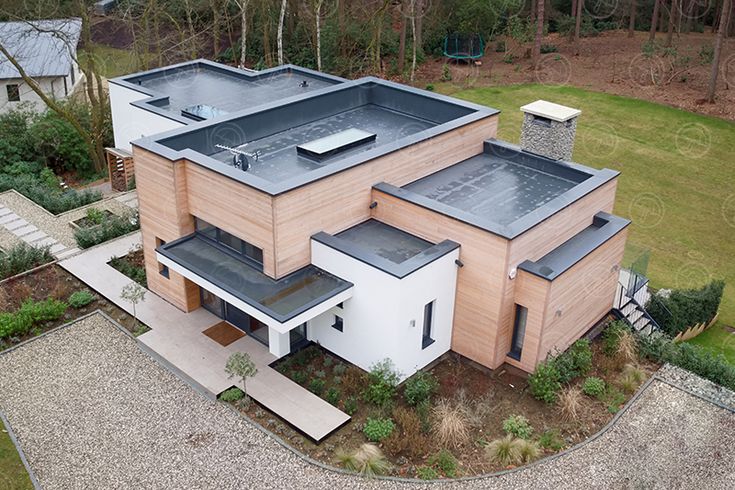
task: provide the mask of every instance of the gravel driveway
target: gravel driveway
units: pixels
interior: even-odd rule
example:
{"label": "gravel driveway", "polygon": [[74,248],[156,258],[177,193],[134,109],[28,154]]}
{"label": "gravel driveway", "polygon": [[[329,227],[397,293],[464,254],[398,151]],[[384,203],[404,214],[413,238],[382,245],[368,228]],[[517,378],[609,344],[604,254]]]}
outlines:
{"label": "gravel driveway", "polygon": [[[421,488],[428,485],[366,480],[323,469],[303,460],[221,404],[207,400],[141,352],[135,342],[99,315],[92,316],[0,356],[0,406],[9,420],[42,486],[46,489],[107,488],[276,488],[280,489]],[[608,432],[576,450],[518,471],[494,477],[441,485],[445,487],[480,488],[735,488],[735,414],[660,381],[653,381]]]}

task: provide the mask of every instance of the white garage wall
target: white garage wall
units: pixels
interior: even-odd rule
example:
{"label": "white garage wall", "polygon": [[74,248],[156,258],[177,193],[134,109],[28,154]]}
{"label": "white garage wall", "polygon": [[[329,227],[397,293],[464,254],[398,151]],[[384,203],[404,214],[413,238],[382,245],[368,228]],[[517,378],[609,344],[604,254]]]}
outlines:
{"label": "white garage wall", "polygon": [[[457,266],[454,262],[459,256],[459,248],[401,279],[395,277],[318,242],[312,241],[312,263],[317,266],[354,284],[353,297],[345,302],[343,309],[336,307],[310,321],[308,325],[309,339],[317,342],[325,348],[366,370],[381,359],[390,358],[400,373],[402,381],[446,352],[450,348],[455,299]],[[433,336],[435,343],[422,350],[423,306],[435,300]],[[344,330],[340,332],[332,327],[335,313],[344,319]]]}
{"label": "white garage wall", "polygon": [[149,98],[149,95],[110,82],[109,87],[110,104],[112,116],[115,147],[131,151],[132,149],[130,142],[145,136],[149,136],[185,126],[181,123],[167,118],[152,112],[133,106],[131,102]]}

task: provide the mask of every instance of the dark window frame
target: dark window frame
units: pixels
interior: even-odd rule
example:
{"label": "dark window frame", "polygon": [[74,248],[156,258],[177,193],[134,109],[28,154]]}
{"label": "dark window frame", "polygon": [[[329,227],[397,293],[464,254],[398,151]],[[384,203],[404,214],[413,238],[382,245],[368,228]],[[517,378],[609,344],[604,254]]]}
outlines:
{"label": "dark window frame", "polygon": [[[215,244],[221,248],[235,254],[260,271],[264,271],[263,256],[263,250],[260,248],[226,231],[221,229],[198,217],[194,217],[195,225],[195,232],[201,237]],[[233,247],[233,243],[223,240],[223,234],[239,242],[239,246]]]}
{"label": "dark window frame", "polygon": [[7,97],[9,102],[21,102],[20,89],[20,84],[7,84],[6,87]]}
{"label": "dark window frame", "polygon": [[331,326],[336,330],[340,332],[343,332],[344,328],[344,320],[341,316],[337,315],[334,315],[334,322]]}
{"label": "dark window frame", "polygon": [[424,306],[424,311],[422,327],[422,350],[427,348],[435,342],[435,340],[432,335],[434,329],[435,311],[435,304],[436,300],[433,300]]}
{"label": "dark window frame", "polygon": [[[170,272],[168,266],[159,262],[158,265],[158,270],[159,274],[167,279],[170,279]],[[166,244],[166,241],[156,237],[156,248],[159,248]]]}
{"label": "dark window frame", "polygon": [[513,334],[511,344],[511,348],[507,355],[516,360],[520,360],[524,342],[528,316],[528,308],[516,303],[513,324]]}

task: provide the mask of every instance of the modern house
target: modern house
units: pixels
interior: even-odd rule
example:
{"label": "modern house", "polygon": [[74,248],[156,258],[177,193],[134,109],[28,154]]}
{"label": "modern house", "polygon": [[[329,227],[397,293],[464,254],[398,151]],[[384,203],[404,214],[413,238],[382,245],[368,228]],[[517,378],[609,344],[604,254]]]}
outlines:
{"label": "modern house", "polygon": [[350,81],[291,66],[251,73],[200,60],[111,80],[110,91],[116,147],[132,151],[149,288],[185,312],[205,308],[246,332],[280,358],[311,340],[364,369],[387,357],[393,360],[404,379],[450,350],[493,369],[506,363],[530,372],[550,351],[565,349],[611,311],[613,304],[629,221],[612,215],[618,172],[588,168],[570,161],[579,111],[540,100],[525,106],[521,146],[497,140],[498,110],[371,77]]}
{"label": "modern house", "polygon": [[[21,66],[27,75],[33,78],[46,95],[54,99],[63,99],[73,93],[83,77],[77,64],[77,47],[81,31],[81,20],[77,18],[65,19],[43,20],[28,22],[0,22],[0,42],[8,52]],[[42,100],[23,80],[18,70],[4,55],[0,55],[0,113],[15,109],[22,103],[39,112],[45,110],[46,106]]]}

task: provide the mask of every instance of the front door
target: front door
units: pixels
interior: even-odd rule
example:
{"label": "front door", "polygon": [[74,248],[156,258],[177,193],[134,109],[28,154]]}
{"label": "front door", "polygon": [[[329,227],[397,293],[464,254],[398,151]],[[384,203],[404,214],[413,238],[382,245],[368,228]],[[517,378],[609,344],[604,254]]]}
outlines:
{"label": "front door", "polygon": [[260,342],[268,346],[268,327],[264,324],[241,310],[226,302],[225,303],[225,309],[224,319],[228,322],[245,332]]}

